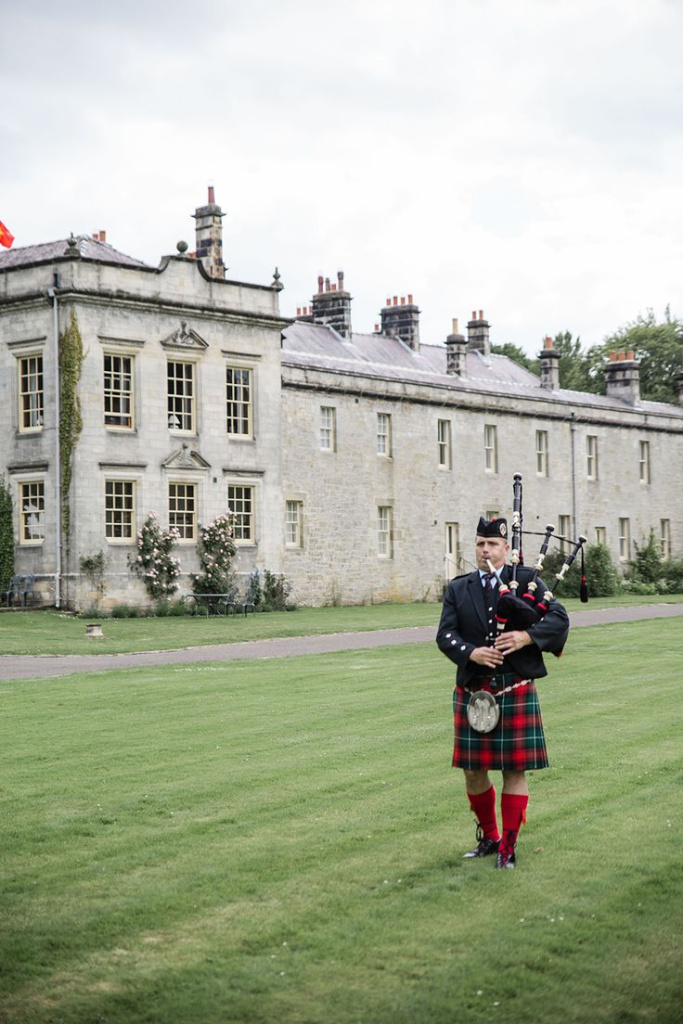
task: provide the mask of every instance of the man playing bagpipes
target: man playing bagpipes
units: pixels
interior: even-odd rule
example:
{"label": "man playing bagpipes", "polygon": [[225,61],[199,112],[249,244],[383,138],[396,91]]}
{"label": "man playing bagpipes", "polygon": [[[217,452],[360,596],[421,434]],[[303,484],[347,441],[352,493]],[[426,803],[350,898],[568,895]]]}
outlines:
{"label": "man playing bagpipes", "polygon": [[[496,855],[496,868],[514,868],[517,836],[526,818],[528,787],[525,771],[547,767],[548,761],[540,709],[534,680],[548,675],[541,652],[561,653],[570,627],[567,613],[538,576],[553,527],[549,527],[539,560],[533,571],[520,565],[521,527],[521,478],[516,474],[513,520],[513,566],[505,564],[509,549],[506,519],[478,520],[475,547],[478,570],[452,580],[445,593],[436,641],[441,651],[457,665],[454,705],[455,738],[452,765],[464,770],[466,794],[477,821],[477,847],[465,855],[466,859]],[[502,770],[503,784],[501,801],[502,839],[496,812],[496,792],[489,776],[491,770]],[[556,579],[560,580],[579,549],[579,543]]]}

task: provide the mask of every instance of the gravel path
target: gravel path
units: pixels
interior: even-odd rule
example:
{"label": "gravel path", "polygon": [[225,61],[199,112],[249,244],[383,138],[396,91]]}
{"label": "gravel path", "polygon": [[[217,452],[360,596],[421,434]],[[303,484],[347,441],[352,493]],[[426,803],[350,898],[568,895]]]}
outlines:
{"label": "gravel path", "polygon": [[[436,633],[435,625],[363,632],[339,633],[234,643],[159,651],[105,655],[28,656],[20,655],[0,655],[0,679],[45,678],[85,672],[105,671],[114,669],[248,659],[279,658],[289,656],[316,654],[433,641]],[[601,624],[683,616],[683,604],[659,604],[608,609],[582,610],[571,614],[572,628]]]}

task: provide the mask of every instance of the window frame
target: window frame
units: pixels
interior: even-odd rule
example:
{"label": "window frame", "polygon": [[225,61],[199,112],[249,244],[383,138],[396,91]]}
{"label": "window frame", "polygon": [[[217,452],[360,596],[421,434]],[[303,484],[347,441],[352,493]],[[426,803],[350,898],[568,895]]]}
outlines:
{"label": "window frame", "polygon": [[549,476],[549,435],[547,430],[539,429],[536,432],[536,476],[546,478]]}
{"label": "window frame", "polygon": [[[25,352],[17,355],[18,421],[18,431],[23,434],[34,433],[40,433],[44,426],[45,404],[44,369],[44,356],[43,351],[37,352]],[[29,388],[24,390],[23,383],[25,378],[29,381],[35,377],[39,379],[39,385],[34,391]],[[33,374],[28,366],[24,373],[23,364],[28,364],[32,361],[40,362],[40,367]],[[34,395],[36,398],[37,409],[32,408]],[[31,423],[30,419],[37,416],[38,422]],[[24,421],[29,418],[28,426]]]}
{"label": "window frame", "polygon": [[[137,522],[137,480],[120,477],[105,477],[104,482],[104,532],[107,543],[115,545],[132,544],[136,542],[137,534],[136,526]],[[108,489],[110,485],[114,487],[118,485],[125,485],[130,486],[131,508],[127,509],[122,505],[118,507],[109,504]],[[130,518],[130,533],[117,536],[108,532],[109,526],[109,514],[110,510],[114,516],[117,512],[128,513]],[[115,494],[111,496],[116,498]]]}
{"label": "window frame", "polygon": [[[303,502],[296,499],[285,499],[285,547],[290,550],[303,548]],[[293,517],[289,513],[294,513]]]}
{"label": "window frame", "polygon": [[[130,432],[135,430],[135,388],[136,384],[135,373],[135,355],[106,349],[103,353],[103,420],[106,430]],[[127,373],[122,369],[116,371],[111,368],[107,369],[107,360],[129,361],[129,369]],[[127,378],[129,383],[128,392],[122,387],[116,390],[112,384],[107,388],[108,375],[111,383],[115,377],[120,377],[122,382]],[[120,403],[124,406],[127,397],[129,413],[114,412],[111,406],[117,396]],[[128,422],[119,422],[127,418]]]}
{"label": "window frame", "polygon": [[598,435],[590,434],[586,434],[586,479],[589,481],[597,481],[599,478],[599,456]]}
{"label": "window frame", "polygon": [[[16,481],[19,515],[18,529],[19,531],[18,542],[21,547],[38,547],[43,545],[45,541],[46,489],[44,476],[23,477]],[[25,495],[24,488],[42,488],[42,505],[32,509],[24,508]],[[27,536],[28,519],[31,514],[37,514],[42,533],[40,536]]]}
{"label": "window frame", "polygon": [[[236,363],[225,362],[225,397],[226,433],[228,437],[234,440],[254,440],[254,401],[255,379],[254,368]],[[246,380],[229,380],[229,374],[246,375]],[[246,429],[234,430],[230,426],[239,423],[246,425]],[[241,395],[246,388],[246,399]],[[231,406],[236,407],[231,412]],[[233,387],[232,398],[230,391]]]}
{"label": "window frame", "polygon": [[670,519],[660,519],[660,556],[663,561],[670,560],[672,556],[671,537],[671,523]]}
{"label": "window frame", "polygon": [[455,521],[448,521],[444,524],[445,530],[445,542],[444,565],[445,569],[444,578],[449,580],[462,572],[462,554],[460,532],[460,523]]}
{"label": "window frame", "polygon": [[321,451],[331,453],[336,453],[337,449],[337,410],[335,406],[320,406],[319,441],[319,447]]}
{"label": "window frame", "polygon": [[452,469],[452,431],[450,419],[437,419],[437,444],[438,466],[441,470],[448,471]]}
{"label": "window frame", "polygon": [[651,484],[651,471],[650,448],[650,444],[649,440],[639,440],[639,482],[645,486]]}
{"label": "window frame", "polygon": [[498,449],[497,424],[484,424],[484,442],[485,464],[485,472],[493,474],[498,474]]}
{"label": "window frame", "polygon": [[[256,546],[256,486],[252,483],[244,483],[240,481],[227,481],[226,486],[227,504],[234,518],[234,534],[233,539],[236,546]],[[246,511],[242,508],[237,507],[236,494],[231,495],[231,491],[239,490],[243,492],[249,492],[248,500],[249,506]],[[248,528],[248,532],[246,536],[244,534],[245,522]],[[240,500],[244,502],[244,494]]]}
{"label": "window frame", "polygon": [[[198,503],[199,497],[197,481],[178,478],[168,480],[167,493],[167,505],[169,529],[175,528],[180,535],[178,539],[179,544],[195,544],[198,537]],[[185,493],[182,500],[187,501],[190,491],[192,495],[192,506],[190,510],[186,509],[172,508],[171,488],[185,488]],[[191,525],[192,531],[190,536],[186,531],[188,521]],[[176,503],[180,496],[176,493],[175,499]],[[184,521],[179,518],[182,516],[186,517]]]}
{"label": "window frame", "polygon": [[566,514],[558,516],[558,537],[565,537],[565,540],[560,540],[560,553],[567,554],[571,549],[572,518],[571,515]]}
{"label": "window frame", "polygon": [[391,414],[384,412],[378,412],[376,424],[376,453],[380,458],[392,458],[392,447]]}
{"label": "window frame", "polygon": [[605,526],[596,526],[595,529],[596,539],[595,543],[599,545],[606,546],[607,544],[607,531]]}
{"label": "window frame", "polygon": [[[196,385],[197,379],[196,368],[197,364],[195,360],[177,358],[169,355],[166,362],[167,427],[172,434],[194,435],[197,433],[196,422],[197,404],[196,399]],[[175,376],[171,378],[171,366],[180,366],[190,370],[189,382],[190,386],[190,395],[171,393],[171,381],[187,383],[188,378]],[[172,424],[171,420],[173,416],[179,417],[182,424],[185,419],[189,419],[189,426],[182,425],[176,426]],[[178,404],[189,403],[189,412],[177,408]],[[176,408],[171,408],[175,402]]]}
{"label": "window frame", "polygon": [[631,538],[630,517],[619,517],[619,562],[626,562],[631,560]]}
{"label": "window frame", "polygon": [[377,554],[379,558],[388,559],[393,559],[393,507],[390,505],[377,505]]}

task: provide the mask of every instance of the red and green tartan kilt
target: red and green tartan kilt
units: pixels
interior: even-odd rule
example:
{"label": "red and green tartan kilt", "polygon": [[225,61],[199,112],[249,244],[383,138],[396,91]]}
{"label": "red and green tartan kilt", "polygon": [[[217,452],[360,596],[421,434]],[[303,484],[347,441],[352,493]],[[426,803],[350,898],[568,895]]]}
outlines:
{"label": "red and green tartan kilt", "polygon": [[534,682],[526,683],[497,698],[501,710],[499,723],[491,733],[478,733],[470,727],[467,716],[467,706],[469,694],[459,687],[455,688],[453,700],[455,735],[452,765],[456,767],[471,770],[500,770],[523,771],[548,767],[548,759],[538,697]]}

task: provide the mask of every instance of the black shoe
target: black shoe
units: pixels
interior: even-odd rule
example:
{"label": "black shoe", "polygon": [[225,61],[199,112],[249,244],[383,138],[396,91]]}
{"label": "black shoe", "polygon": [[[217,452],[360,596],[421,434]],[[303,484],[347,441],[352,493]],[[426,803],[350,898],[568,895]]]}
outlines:
{"label": "black shoe", "polygon": [[497,853],[500,844],[500,840],[495,840],[484,838],[481,827],[478,823],[476,836],[478,843],[477,847],[463,855],[463,859],[468,859],[485,857]]}
{"label": "black shoe", "polygon": [[497,855],[496,864],[496,869],[514,869],[516,865],[515,849],[516,833],[509,833],[506,843],[502,841]]}

